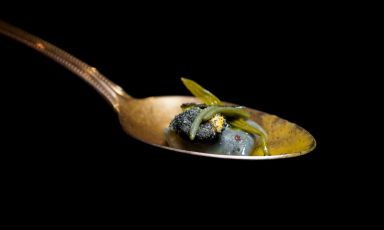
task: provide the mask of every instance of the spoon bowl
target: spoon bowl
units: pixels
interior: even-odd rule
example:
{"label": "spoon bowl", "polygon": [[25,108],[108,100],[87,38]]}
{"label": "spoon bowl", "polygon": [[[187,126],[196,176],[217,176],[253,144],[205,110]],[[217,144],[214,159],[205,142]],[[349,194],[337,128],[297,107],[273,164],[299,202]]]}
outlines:
{"label": "spoon bowl", "polygon": [[[316,145],[315,139],[306,130],[295,124],[271,114],[256,110],[247,108],[251,114],[251,118],[265,128],[268,133],[268,143],[270,150],[271,156],[262,156],[262,152],[259,156],[243,156],[225,155],[205,153],[186,150],[169,147],[165,141],[164,136],[164,130],[169,124],[174,117],[182,111],[180,107],[181,104],[190,102],[201,103],[196,97],[182,96],[162,96],[158,97],[150,97],[142,99],[135,99],[131,97],[121,98],[125,102],[120,103],[119,112],[119,119],[122,126],[126,133],[139,140],[148,144],[174,151],[196,155],[219,158],[234,159],[261,160],[293,157],[305,154],[313,150]],[[231,103],[224,103],[226,104],[235,105]]]}
{"label": "spoon bowl", "polygon": [[[0,20],[0,33],[20,42],[44,54],[65,67],[80,77],[88,83],[102,95],[112,106],[117,113],[121,124],[125,132],[131,136],[143,142],[162,148],[174,151],[201,156],[230,159],[259,160],[285,158],[297,156],[305,154],[313,150],[317,143],[311,134],[299,126],[276,116],[260,111],[248,108],[252,119],[262,126],[268,134],[268,144],[271,156],[262,156],[261,152],[254,156],[244,156],[222,155],[191,151],[169,147],[165,142],[164,133],[164,129],[168,127],[172,119],[181,112],[180,105],[184,103],[199,102],[195,97],[181,96],[168,96],[150,97],[142,99],[138,99],[129,95],[120,87],[98,72],[98,70],[57,47],[39,38]],[[224,103],[230,105],[235,105],[231,103]]]}

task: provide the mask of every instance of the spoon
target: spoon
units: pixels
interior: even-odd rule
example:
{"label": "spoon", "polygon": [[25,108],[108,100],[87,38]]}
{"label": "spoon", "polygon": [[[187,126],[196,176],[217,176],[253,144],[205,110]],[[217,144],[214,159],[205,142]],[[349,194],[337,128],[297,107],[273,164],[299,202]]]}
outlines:
{"label": "spoon", "polygon": [[253,109],[248,108],[252,119],[264,127],[268,134],[268,145],[270,149],[270,156],[242,156],[222,155],[191,151],[169,147],[165,142],[163,131],[174,117],[181,112],[180,105],[184,103],[199,102],[196,98],[187,96],[167,96],[149,97],[141,99],[135,98],[126,93],[122,88],[111,81],[104,76],[95,68],[87,64],[59,48],[41,39],[3,21],[0,20],[0,33],[24,44],[36,50],[54,60],[68,69],[80,77],[88,83],[104,97],[112,106],[117,113],[122,127],[127,134],[145,143],[169,150],[195,155],[209,157],[231,159],[258,160],[285,158],[299,156],[307,153],[313,150],[316,146],[316,142],[312,135],[304,129],[297,125],[274,115]]}

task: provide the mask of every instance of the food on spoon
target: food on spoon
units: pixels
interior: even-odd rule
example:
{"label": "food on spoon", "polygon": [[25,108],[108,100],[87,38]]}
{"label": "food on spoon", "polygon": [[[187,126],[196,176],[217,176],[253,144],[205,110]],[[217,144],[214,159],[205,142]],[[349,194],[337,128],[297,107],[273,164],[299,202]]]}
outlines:
{"label": "food on spoon", "polygon": [[165,129],[165,138],[169,146],[182,149],[218,154],[247,156],[252,155],[257,148],[262,148],[264,155],[269,155],[268,148],[266,142],[267,134],[263,128],[258,124],[250,119],[250,115],[246,108],[241,106],[232,106],[224,105],[218,98],[195,82],[182,77],[182,81],[191,93],[203,102],[203,104],[190,103],[180,105],[183,111],[172,120],[168,128]]}

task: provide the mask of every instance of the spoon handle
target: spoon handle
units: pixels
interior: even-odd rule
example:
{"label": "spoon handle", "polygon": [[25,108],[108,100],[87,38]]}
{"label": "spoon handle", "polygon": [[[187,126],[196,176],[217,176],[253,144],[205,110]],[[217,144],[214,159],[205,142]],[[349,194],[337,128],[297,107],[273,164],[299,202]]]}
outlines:
{"label": "spoon handle", "polygon": [[65,67],[80,77],[87,82],[92,86],[103,96],[108,100],[117,111],[118,107],[119,101],[119,96],[129,96],[125,93],[121,87],[112,82],[104,76],[95,68],[87,64],[75,57],[61,49],[47,42],[40,38],[26,32],[1,20],[0,21],[0,34],[3,34],[28,46],[49,57]]}

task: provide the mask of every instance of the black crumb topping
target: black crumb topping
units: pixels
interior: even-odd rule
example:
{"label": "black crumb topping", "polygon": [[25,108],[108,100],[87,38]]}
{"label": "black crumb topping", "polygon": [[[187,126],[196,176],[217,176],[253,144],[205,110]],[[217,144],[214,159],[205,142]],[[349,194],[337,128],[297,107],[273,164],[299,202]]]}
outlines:
{"label": "black crumb topping", "polygon": [[[202,109],[206,107],[206,105],[196,105],[191,108],[177,115],[170,124],[170,128],[181,136],[189,139],[189,132],[192,124],[197,115],[201,112]],[[208,122],[203,122],[205,123],[201,123],[198,130],[194,141],[199,142],[206,142],[215,140],[218,138],[219,134],[215,132],[214,127]]]}

